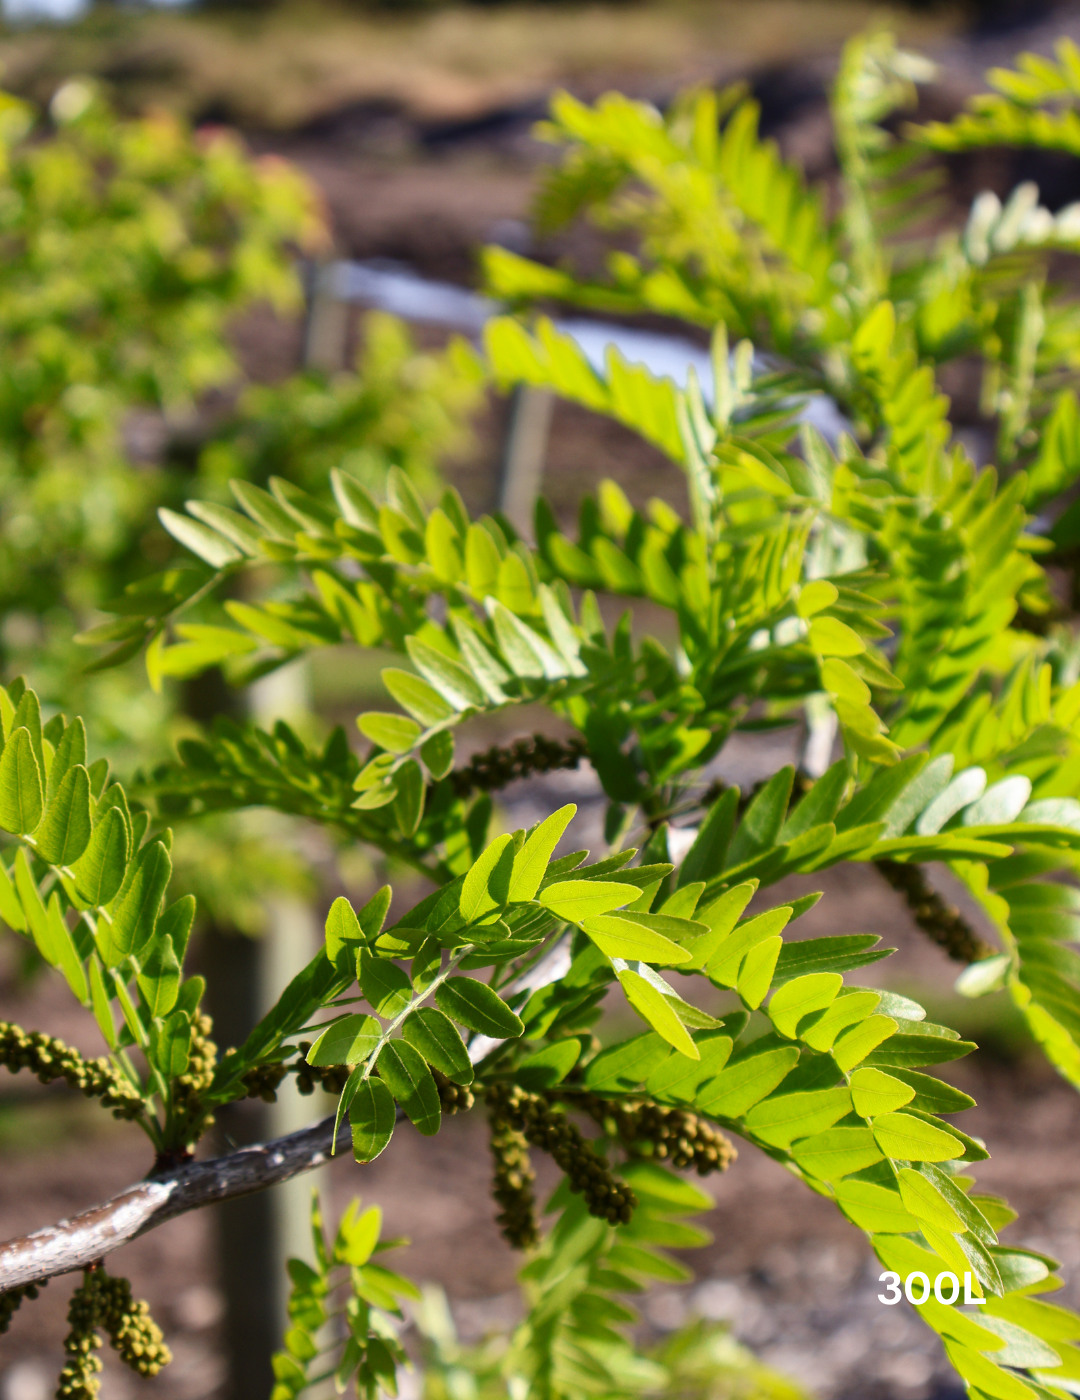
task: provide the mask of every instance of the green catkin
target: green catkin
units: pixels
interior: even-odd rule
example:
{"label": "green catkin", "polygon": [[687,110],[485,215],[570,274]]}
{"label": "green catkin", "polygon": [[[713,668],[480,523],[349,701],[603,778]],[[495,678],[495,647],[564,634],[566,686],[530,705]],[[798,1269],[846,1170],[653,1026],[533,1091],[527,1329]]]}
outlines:
{"label": "green catkin", "polygon": [[185,1139],[189,1142],[196,1142],[214,1121],[213,1115],[201,1105],[201,1096],[210,1087],[217,1064],[217,1046],[210,1038],[213,1027],[212,1019],[207,1013],[200,1013],[194,1017],[187,1069],[175,1081],[173,1087],[174,1107],[185,1122]]}
{"label": "green catkin", "polygon": [[100,1389],[101,1360],[97,1354],[102,1344],[98,1331],[104,1331],[123,1362],[143,1377],[154,1377],[173,1359],[161,1332],[151,1317],[146,1302],[134,1300],[130,1283],[126,1278],[110,1276],[98,1265],[86,1271],[82,1283],[72,1296],[68,1313],[69,1332],[63,1345],[67,1359],[59,1379],[56,1400],[94,1400]]}
{"label": "green catkin", "polygon": [[99,1374],[102,1368],[101,1360],[96,1354],[102,1343],[97,1331],[102,1315],[101,1277],[99,1271],[89,1269],[84,1275],[83,1281],[70,1300],[68,1312],[69,1332],[64,1342],[65,1364],[60,1374],[56,1396],[58,1400],[94,1400],[100,1390]]}
{"label": "green catkin", "polygon": [[119,1119],[135,1120],[142,1115],[142,1100],[138,1091],[105,1057],[89,1060],[60,1040],[37,1031],[27,1032],[16,1024],[0,1021],[0,1062],[14,1073],[28,1068],[44,1085],[62,1079],[85,1096],[98,1098]]}
{"label": "green catkin", "polygon": [[298,1046],[298,1058],[294,1061],[278,1060],[255,1066],[244,1073],[242,1081],[247,1098],[259,1098],[268,1103],[276,1102],[277,1091],[284,1079],[292,1072],[296,1075],[297,1088],[302,1095],[311,1095],[317,1086],[332,1094],[340,1093],[349,1078],[350,1066],[313,1066],[308,1064],[306,1058],[312,1043],[304,1040]]}
{"label": "green catkin", "polygon": [[9,1329],[12,1318],[25,1299],[33,1300],[37,1298],[41,1287],[45,1286],[47,1279],[37,1284],[31,1284],[16,1288],[0,1293],[0,1336]]}
{"label": "green catkin", "polygon": [[607,1163],[563,1112],[551,1108],[543,1098],[514,1085],[494,1085],[487,1093],[489,1112],[522,1134],[527,1142],[548,1152],[566,1175],[571,1191],[583,1195],[590,1213],[613,1224],[628,1223],[637,1201],[631,1188],[615,1177]]}
{"label": "green catkin", "polygon": [[475,1100],[472,1091],[466,1086],[459,1085],[435,1068],[431,1066],[431,1072],[437,1088],[443,1113],[452,1116],[459,1112],[466,1112],[473,1107]]}
{"label": "green catkin", "polygon": [[535,1178],[525,1136],[509,1124],[492,1105],[489,1097],[490,1149],[495,1163],[492,1193],[501,1210],[496,1218],[502,1233],[512,1248],[524,1250],[535,1246],[540,1238],[535,1196],[532,1187]]}
{"label": "green catkin", "polygon": [[120,1359],[139,1375],[148,1378],[156,1375],[173,1359],[160,1329],[151,1317],[148,1304],[141,1300],[134,1300],[130,1283],[126,1278],[109,1276],[102,1272],[100,1291],[102,1309],[101,1323]]}
{"label": "green catkin", "polygon": [[692,1168],[701,1176],[727,1169],[737,1157],[736,1149],[722,1133],[696,1114],[687,1110],[663,1107],[650,1102],[609,1101],[590,1094],[573,1100],[611,1136],[618,1136],[631,1152],[641,1156],[640,1147],[647,1142],[652,1147],[649,1155],[678,1169]]}
{"label": "green catkin", "polygon": [[955,907],[948,905],[927,880],[920,865],[881,859],[874,862],[877,869],[893,889],[902,894],[918,927],[924,932],[955,961],[968,964],[990,956],[997,950],[981,940],[976,932]]}
{"label": "green catkin", "polygon": [[576,769],[582,759],[588,755],[585,740],[575,736],[564,742],[535,733],[531,738],[518,740],[506,747],[493,746],[483,753],[475,755],[468,764],[449,774],[447,779],[458,797],[466,797],[475,791],[492,791],[501,789],[517,779],[564,769]]}

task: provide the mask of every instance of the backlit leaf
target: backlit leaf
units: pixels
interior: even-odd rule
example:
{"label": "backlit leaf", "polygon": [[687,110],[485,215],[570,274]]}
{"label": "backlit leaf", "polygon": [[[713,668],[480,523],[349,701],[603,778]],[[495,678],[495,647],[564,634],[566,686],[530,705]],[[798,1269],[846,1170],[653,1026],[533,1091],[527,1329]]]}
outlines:
{"label": "backlit leaf", "polygon": [[328,1027],[315,1041],[307,1055],[307,1063],[314,1065],[354,1065],[366,1059],[376,1047],[382,1032],[379,1022],[372,1016],[358,1013],[348,1015]]}
{"label": "backlit leaf", "polygon": [[7,831],[18,834],[31,834],[41,821],[43,801],[42,776],[29,731],[22,725],[15,730],[8,740],[0,757],[0,827]]}
{"label": "backlit leaf", "polygon": [[[411,1012],[402,1025],[402,1036],[432,1065],[456,1083],[466,1085],[473,1081],[474,1073],[467,1051],[457,1030],[448,1017],[436,1008],[427,1007]],[[572,1042],[578,1050],[577,1042]]]}
{"label": "backlit leaf", "polygon": [[424,1135],[430,1136],[438,1133],[441,1122],[441,1105],[435,1082],[422,1055],[408,1041],[394,1040],[384,1045],[377,1063],[379,1075],[415,1126]]}
{"label": "backlit leaf", "polygon": [[354,1157],[362,1164],[376,1159],[389,1143],[396,1123],[396,1108],[392,1094],[382,1080],[370,1077],[357,1086],[348,1109]]}

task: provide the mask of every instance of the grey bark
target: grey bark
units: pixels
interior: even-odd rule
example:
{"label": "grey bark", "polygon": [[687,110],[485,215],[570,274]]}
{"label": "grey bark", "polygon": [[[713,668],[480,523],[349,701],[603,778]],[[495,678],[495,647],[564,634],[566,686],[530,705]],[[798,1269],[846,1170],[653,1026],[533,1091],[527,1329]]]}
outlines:
{"label": "grey bark", "polygon": [[210,1161],[189,1163],[173,1171],[130,1186],[116,1196],[74,1217],[0,1245],[0,1293],[86,1267],[129,1241],[190,1210],[255,1193],[323,1164],[329,1159],[334,1121],[330,1116],[315,1125],[267,1143],[253,1145]]}

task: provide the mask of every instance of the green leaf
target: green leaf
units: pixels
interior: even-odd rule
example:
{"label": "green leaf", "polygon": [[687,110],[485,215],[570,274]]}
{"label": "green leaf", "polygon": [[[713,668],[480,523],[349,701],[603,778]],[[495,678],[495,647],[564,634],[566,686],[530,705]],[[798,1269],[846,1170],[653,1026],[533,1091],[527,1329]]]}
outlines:
{"label": "green leaf", "polygon": [[517,1066],[514,1075],[515,1081],[526,1089],[535,1092],[551,1088],[562,1082],[574,1067],[581,1053],[581,1041],[575,1038],[569,1038],[546,1046],[530,1055]]}
{"label": "green leaf", "polygon": [[495,705],[506,704],[510,698],[502,688],[512,678],[481,641],[470,625],[455,619],[455,636],[471,671],[480,685],[488,701]]}
{"label": "green leaf", "polygon": [[420,754],[432,777],[437,781],[446,776],[452,770],[455,754],[455,743],[453,735],[448,730],[441,730],[433,734],[421,745]]}
{"label": "green leaf", "polygon": [[666,937],[637,923],[611,915],[600,915],[582,920],[582,929],[597,947],[608,957],[643,961],[665,966],[676,965],[690,961],[691,953]]}
{"label": "green leaf", "polygon": [[633,902],[639,897],[639,890],[634,885],[604,881],[579,879],[558,882],[541,891],[538,897],[540,903],[562,919],[578,923],[587,918],[604,914]]}
{"label": "green leaf", "polygon": [[890,1017],[879,1015],[871,1015],[866,1020],[842,1033],[833,1044],[831,1054],[838,1067],[846,1072],[863,1062],[873,1053],[882,1054],[877,1048],[893,1036],[898,1023]]}
{"label": "green leaf", "polygon": [[782,843],[790,841],[819,825],[833,822],[840,810],[849,777],[848,765],[846,759],[840,759],[828,769],[825,773],[801,799],[787,817],[777,837],[778,842]]}
{"label": "green leaf", "polygon": [[365,941],[364,933],[349,900],[343,896],[338,896],[332,904],[325,923],[325,953],[332,963],[338,964],[340,958],[344,958],[341,964],[343,971],[355,968],[355,956],[358,949]]}
{"label": "green leaf", "polygon": [[27,924],[25,915],[7,869],[0,859],[0,916],[11,929],[18,932],[27,932]]}
{"label": "green leaf", "polygon": [[250,557],[258,557],[260,553],[260,534],[240,513],[214,503],[191,500],[184,503],[188,514],[222,535]]}
{"label": "green leaf", "polygon": [[50,897],[47,912],[49,935],[52,956],[49,960],[59,967],[75,996],[84,1006],[89,1005],[90,997],[84,968],[63,915],[58,895],[54,890]]}
{"label": "green leaf", "polygon": [[414,674],[397,668],[385,668],[381,673],[382,681],[393,698],[416,720],[426,728],[436,725],[458,713],[432,686]]}
{"label": "green leaf", "polygon": [[462,578],[463,564],[460,538],[449,518],[444,511],[436,507],[428,518],[425,530],[425,542],[428,559],[434,572],[441,582],[452,584]]}
{"label": "green leaf", "polygon": [[359,1200],[353,1199],[341,1220],[334,1250],[334,1260],[357,1268],[367,1263],[378,1243],[382,1225],[382,1210],[375,1205],[359,1215]]}
{"label": "green leaf", "polygon": [[760,1102],[745,1115],[746,1126],[760,1142],[786,1149],[795,1139],[804,1138],[826,1130],[851,1111],[852,1099],[847,1086],[840,1085],[829,1089],[773,1095]]}
{"label": "green leaf", "polygon": [[911,1101],[912,1106],[924,1111],[936,1114],[961,1112],[974,1106],[975,1102],[970,1096],[936,1078],[906,1068],[890,1067],[889,1075],[914,1089],[917,1096]]}
{"label": "green leaf", "polygon": [[798,1165],[817,1178],[832,1181],[863,1169],[882,1159],[884,1152],[868,1126],[835,1127],[793,1143],[791,1153]]}
{"label": "green leaf", "polygon": [[799,1052],[796,1046],[753,1051],[734,1062],[729,1062],[718,1078],[704,1090],[694,1107],[710,1116],[737,1119],[771,1093],[783,1080],[798,1061]]}
{"label": "green leaf", "polygon": [[402,1025],[402,1035],[429,1063],[457,1084],[467,1085],[473,1081],[474,1073],[466,1048],[455,1026],[443,1012],[431,1007],[411,1012]]}
{"label": "green leaf", "polygon": [[243,553],[220,534],[195,520],[165,508],[159,508],[158,513],[159,520],[169,534],[185,547],[215,569],[224,568],[243,559]]}
{"label": "green leaf", "polygon": [[733,887],[704,908],[696,911],[696,920],[705,924],[709,931],[689,945],[694,957],[686,970],[698,970],[705,966],[718,950],[720,945],[729,935],[758,887],[758,880],[749,880]]}
{"label": "green leaf", "polygon": [[448,979],[436,989],[435,997],[439,1008],[459,1023],[478,1033],[499,1038],[513,1038],[521,1035],[524,1029],[522,1021],[490,987],[471,978],[456,976]]}
{"label": "green leaf", "polygon": [[120,897],[118,906],[113,911],[109,940],[112,956],[107,961],[111,967],[130,953],[137,954],[153,936],[163,897],[171,877],[172,863],[168,852],[160,841],[153,841],[136,856],[134,872],[127,877],[127,889]]}
{"label": "green leaf", "polygon": [[882,1150],[888,1157],[919,1161],[933,1162],[954,1159],[964,1155],[963,1145],[958,1138],[909,1114],[894,1112],[878,1116],[873,1125],[874,1136]]}
{"label": "green leaf", "polygon": [[43,802],[42,776],[29,731],[21,725],[9,738],[0,757],[0,827],[15,834],[26,835],[35,831],[41,819]]}
{"label": "green leaf", "polygon": [[978,1394],[990,1396],[997,1400],[1032,1400],[1033,1391],[1011,1372],[1005,1371],[980,1353],[946,1336],[943,1340],[949,1360],[963,1378],[968,1381]]}
{"label": "green leaf", "polygon": [[183,1074],[188,1067],[192,1030],[191,1018],[184,1012],[176,1010],[162,1022],[158,1021],[152,1023],[150,1035],[150,1059],[167,1080],[172,1080]]}
{"label": "green leaf", "polygon": [[85,766],[87,753],[86,733],[82,718],[75,718],[65,729],[57,745],[51,768],[48,775],[46,795],[46,804],[51,804],[55,797],[63,780],[71,769],[78,764]]}
{"label": "green leaf", "polygon": [[56,965],[57,958],[52,951],[52,937],[49,931],[45,906],[32,871],[29,854],[25,847],[20,847],[16,854],[14,865],[15,883],[20,903],[26,917],[32,937],[39,950],[51,965]]}
{"label": "green leaf", "polygon": [[974,1042],[959,1040],[949,1040],[931,1036],[910,1034],[901,1032],[890,1036],[881,1048],[873,1050],[865,1057],[873,1066],[892,1070],[893,1066],[907,1068],[948,1062],[965,1056],[977,1048]]}
{"label": "green leaf", "polygon": [[357,917],[364,937],[368,942],[373,941],[382,930],[392,899],[392,889],[390,885],[385,885],[379,889],[361,909]]}
{"label": "green leaf", "polygon": [[828,616],[819,616],[812,619],[809,630],[809,643],[812,649],[821,656],[849,657],[858,655],[866,650],[866,645],[854,630],[834,617]]}
{"label": "green leaf", "polygon": [[379,1042],[382,1032],[381,1024],[372,1016],[355,1012],[330,1025],[318,1038],[307,1054],[307,1064],[320,1066],[354,1065],[367,1059]]}
{"label": "green leaf", "polygon": [[667,1042],[654,1032],[649,1031],[603,1050],[589,1063],[583,1076],[586,1087],[600,1093],[606,1090],[632,1090],[646,1080],[656,1068],[670,1057],[671,1050]]}
{"label": "green leaf", "polygon": [[166,1016],[176,1004],[180,981],[180,965],[170,938],[159,933],[151,942],[139,962],[140,967],[137,983],[145,1005],[152,1018]]}
{"label": "green leaf", "polygon": [[427,1064],[421,1054],[408,1041],[394,1040],[384,1045],[377,1063],[378,1073],[408,1117],[423,1135],[430,1136],[438,1133],[441,1123],[441,1106],[437,1088]]}
{"label": "green leaf", "polygon": [[390,1018],[398,1015],[407,1008],[412,999],[413,991],[411,982],[405,971],[394,962],[375,956],[367,947],[360,950],[358,967],[359,981],[365,998],[379,1016]]}
{"label": "green leaf", "polygon": [[821,972],[843,972],[871,964],[891,954],[894,948],[875,949],[880,936],[852,934],[832,936],[785,943],[778,960],[773,982],[778,986],[796,977]]}
{"label": "green leaf", "polygon": [[719,1029],[698,1032],[694,1037],[701,1058],[696,1063],[679,1054],[670,1054],[647,1076],[646,1091],[654,1099],[690,1105],[703,1093],[725,1066],[733,1048],[733,1038]]}
{"label": "green leaf", "polygon": [[507,834],[498,837],[490,843],[466,875],[460,894],[459,909],[462,917],[470,924],[480,921],[487,914],[504,907],[508,899],[514,861],[512,838]]}
{"label": "green leaf", "polygon": [[[886,828],[882,834],[884,839],[898,838],[905,833],[917,816],[931,804],[946,788],[952,776],[955,761],[952,754],[941,754],[917,769],[915,774],[879,815],[886,819]],[[907,765],[924,756],[918,755],[903,760],[888,772],[907,771]]]}
{"label": "green leaf", "polygon": [[776,844],[784,822],[794,777],[794,768],[788,765],[777,772],[754,798],[747,809],[728,849],[725,868],[732,868]]}
{"label": "green leaf", "polygon": [[795,1038],[800,1020],[811,1012],[821,1010],[832,1003],[843,984],[843,977],[837,973],[815,973],[803,976],[787,983],[775,993],[769,1005],[768,1015],[779,1032],[789,1038]]}
{"label": "green leaf", "polygon": [[400,754],[408,753],[415,745],[422,732],[420,724],[404,716],[378,712],[367,712],[357,717],[357,726],[361,733],[373,743],[391,753]]}
{"label": "green leaf", "polygon": [[101,965],[95,953],[89,959],[89,979],[92,1009],[96,1022],[109,1049],[115,1052],[118,1042],[110,1005],[110,997],[105,988]]}
{"label": "green leaf", "polygon": [[737,788],[728,788],[713,804],[680,868],[677,880],[678,887],[703,879],[707,882],[718,874],[724,868],[724,858],[733,833],[738,806],[739,792]]}
{"label": "green leaf", "polygon": [[92,832],[89,776],[85,767],[79,765],[70,769],[60,786],[56,796],[49,807],[37,837],[38,851],[51,865],[69,867],[86,851]]}
{"label": "green leaf", "polygon": [[382,1080],[369,1077],[359,1084],[351,1100],[348,1111],[352,1134],[353,1153],[357,1162],[364,1164],[376,1159],[390,1142],[396,1122],[396,1108],[392,1094]]}
{"label": "green leaf", "polygon": [[110,903],[120,889],[124,879],[129,857],[129,836],[127,824],[119,807],[110,807],[97,822],[87,849],[77,863],[74,872],[77,891],[91,908],[101,907]]}
{"label": "green leaf", "polygon": [[419,763],[414,759],[408,759],[398,767],[394,775],[394,782],[397,790],[392,809],[395,823],[401,834],[407,837],[417,833],[423,814],[425,799],[425,782]]}
{"label": "green leaf", "polygon": [[930,1180],[911,1168],[899,1168],[897,1178],[900,1194],[905,1207],[913,1216],[939,1229],[952,1233],[962,1233],[967,1227],[952,1207]]}
{"label": "green leaf", "polygon": [[157,922],[156,935],[169,937],[178,960],[182,965],[196,912],[196,902],[194,896],[189,894],[182,897],[166,907]]}
{"label": "green leaf", "polygon": [[620,1166],[620,1175],[631,1185],[643,1204],[666,1214],[699,1213],[713,1208],[715,1204],[711,1197],[697,1185],[664,1168],[654,1161],[638,1159],[625,1162]]}
{"label": "green leaf", "polygon": [[[503,658],[515,676],[525,679],[557,678],[567,673],[566,666],[532,629],[523,623],[500,602],[492,600],[489,609],[498,646]],[[549,664],[544,666],[549,654]]]}
{"label": "green leaf", "polygon": [[577,812],[577,805],[571,803],[554,812],[536,827],[514,857],[509,894],[509,902],[516,903],[535,899],[554,851],[567,827]]}
{"label": "green leaf", "polygon": [[898,1192],[872,1182],[847,1179],[837,1184],[836,1191],[837,1202],[844,1214],[858,1227],[876,1234],[904,1234],[918,1232],[918,1221],[905,1210]]}
{"label": "green leaf", "polygon": [[619,980],[628,1001],[653,1029],[679,1052],[692,1060],[700,1060],[700,1052],[674,1009],[672,1001],[642,976],[630,968],[617,973]]}
{"label": "green leaf", "polygon": [[862,1117],[871,1118],[894,1111],[908,1103],[915,1097],[915,1090],[909,1085],[879,1070],[868,1068],[859,1068],[851,1075],[850,1086],[855,1111]]}
{"label": "green leaf", "polygon": [[740,968],[736,989],[745,1006],[751,1009],[757,1009],[770,989],[774,969],[784,941],[778,935],[755,944],[747,953]]}
{"label": "green leaf", "polygon": [[811,1048],[820,1052],[828,1052],[840,1034],[848,1028],[864,1021],[872,1014],[882,1000],[881,994],[875,991],[842,988],[841,992],[833,1002],[800,1029],[799,1036]]}
{"label": "green leaf", "polygon": [[471,708],[486,708],[487,696],[470,671],[463,665],[413,635],[406,639],[406,648],[411,659],[427,682],[458,712]]}
{"label": "green leaf", "polygon": [[986,773],[982,767],[974,766],[959,773],[924,810],[915,823],[915,833],[919,836],[930,836],[938,834],[950,819],[981,796],[986,786]]}
{"label": "green leaf", "polygon": [[749,919],[737,926],[722,943],[706,966],[707,975],[717,985],[730,988],[736,985],[741,964],[748,951],[756,944],[780,934],[790,919],[792,911],[790,906],[782,906]]}

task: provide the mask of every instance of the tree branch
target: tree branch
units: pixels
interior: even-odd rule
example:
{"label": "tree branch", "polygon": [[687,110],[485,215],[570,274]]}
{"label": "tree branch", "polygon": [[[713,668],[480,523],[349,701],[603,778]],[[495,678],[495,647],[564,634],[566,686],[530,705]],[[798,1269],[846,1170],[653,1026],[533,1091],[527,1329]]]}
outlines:
{"label": "tree branch", "polygon": [[323,1164],[329,1158],[334,1125],[332,1116],[308,1128],[270,1142],[249,1146],[223,1157],[193,1163],[133,1185],[110,1199],[72,1218],[0,1245],[0,1293],[83,1268],[142,1234],[187,1211],[262,1190]]}

